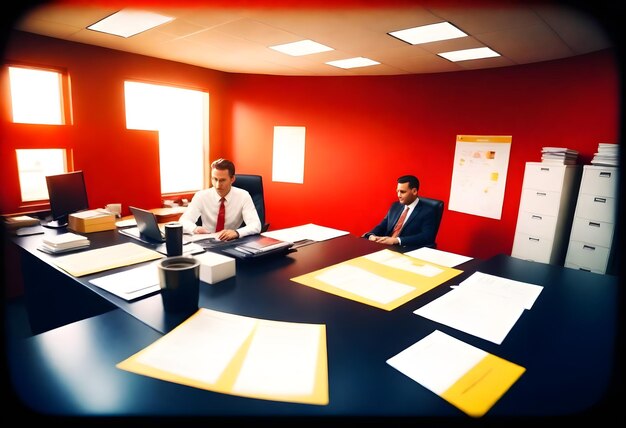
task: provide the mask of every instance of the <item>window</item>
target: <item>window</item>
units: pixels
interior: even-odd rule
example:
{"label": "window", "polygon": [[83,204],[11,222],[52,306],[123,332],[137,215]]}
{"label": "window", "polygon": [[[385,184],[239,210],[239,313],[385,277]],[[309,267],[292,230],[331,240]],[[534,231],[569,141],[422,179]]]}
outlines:
{"label": "window", "polygon": [[128,129],[155,130],[159,132],[159,146],[161,189],[162,194],[193,192],[206,187],[204,174],[206,153],[208,153],[208,93],[199,91],[127,81],[125,85],[126,120]]}
{"label": "window", "polygon": [[[8,66],[12,121],[16,123],[52,125],[65,125],[65,111],[63,107],[64,75],[57,71],[27,67]],[[22,202],[28,202],[39,201],[48,199],[48,194],[45,176],[67,172],[67,154],[65,149],[17,149],[16,153],[19,182]]]}
{"label": "window", "polygon": [[65,149],[18,149],[16,152],[22,203],[48,199],[48,192],[45,177],[48,175],[54,175],[67,172],[66,153]]}
{"label": "window", "polygon": [[61,73],[47,70],[12,66],[9,69],[9,75],[11,96],[12,118],[13,122],[20,123],[60,125],[64,124],[63,103],[63,82]]}

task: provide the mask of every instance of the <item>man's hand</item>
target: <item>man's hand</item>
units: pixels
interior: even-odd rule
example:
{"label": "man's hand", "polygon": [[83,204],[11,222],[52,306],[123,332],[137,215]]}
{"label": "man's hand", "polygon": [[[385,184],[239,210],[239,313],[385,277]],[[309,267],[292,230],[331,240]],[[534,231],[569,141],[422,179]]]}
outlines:
{"label": "man's hand", "polygon": [[371,241],[387,245],[394,245],[399,244],[399,240],[396,238],[388,237],[384,236],[382,237],[374,235],[371,235],[367,238]]}
{"label": "man's hand", "polygon": [[236,230],[224,229],[217,235],[217,239],[224,241],[228,241],[239,238],[239,234]]}

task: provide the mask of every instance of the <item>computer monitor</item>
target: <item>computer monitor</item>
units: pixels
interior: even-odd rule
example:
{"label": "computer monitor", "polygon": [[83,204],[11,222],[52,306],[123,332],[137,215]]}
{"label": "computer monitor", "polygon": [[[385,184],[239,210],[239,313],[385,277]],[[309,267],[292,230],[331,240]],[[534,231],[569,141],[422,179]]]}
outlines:
{"label": "computer monitor", "polygon": [[76,171],[62,174],[46,176],[46,180],[49,196],[49,200],[51,209],[52,221],[42,225],[53,229],[67,226],[68,218],[69,214],[80,211],[89,209],[86,189],[83,171]]}

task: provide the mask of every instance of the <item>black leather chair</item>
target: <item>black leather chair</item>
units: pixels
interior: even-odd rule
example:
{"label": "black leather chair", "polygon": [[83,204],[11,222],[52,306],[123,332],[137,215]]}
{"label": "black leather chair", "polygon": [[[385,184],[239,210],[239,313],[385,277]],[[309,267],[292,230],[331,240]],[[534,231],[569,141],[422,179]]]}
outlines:
{"label": "black leather chair", "polygon": [[269,223],[266,223],[266,217],[262,176],[249,174],[235,174],[236,179],[233,184],[233,186],[243,189],[249,192],[252,198],[261,222],[262,227],[261,232],[267,231],[269,227]]}
{"label": "black leather chair", "polygon": [[434,208],[436,215],[436,223],[435,234],[433,238],[433,243],[424,246],[432,248],[437,248],[436,239],[439,228],[441,222],[444,209],[444,202],[441,200],[419,196],[419,203],[423,203],[431,206]]}

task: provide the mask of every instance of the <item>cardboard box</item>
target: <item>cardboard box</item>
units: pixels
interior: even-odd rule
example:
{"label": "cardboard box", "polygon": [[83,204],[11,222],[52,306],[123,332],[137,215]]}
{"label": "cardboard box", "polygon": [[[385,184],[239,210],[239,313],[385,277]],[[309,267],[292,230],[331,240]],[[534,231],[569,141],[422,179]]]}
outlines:
{"label": "cardboard box", "polygon": [[214,284],[229,278],[235,276],[236,272],[236,262],[234,258],[215,253],[209,251],[193,256],[200,261],[200,277],[201,281],[211,284]]}
{"label": "cardboard box", "polygon": [[116,226],[115,223],[116,219],[114,214],[104,210],[90,210],[86,211],[82,211],[68,215],[68,228],[77,232],[86,233],[109,230],[115,230]]}

